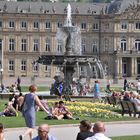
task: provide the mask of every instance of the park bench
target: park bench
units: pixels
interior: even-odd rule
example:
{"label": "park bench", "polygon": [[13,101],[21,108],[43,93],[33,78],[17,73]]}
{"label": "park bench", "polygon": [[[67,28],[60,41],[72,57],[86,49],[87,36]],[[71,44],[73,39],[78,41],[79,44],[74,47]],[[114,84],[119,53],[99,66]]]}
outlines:
{"label": "park bench", "polygon": [[129,116],[132,116],[133,113],[133,117],[135,117],[137,116],[135,115],[140,113],[140,111],[138,111],[134,102],[128,101],[120,101],[121,106],[122,110],[122,116],[125,114],[129,114]]}
{"label": "park bench", "polygon": [[109,103],[107,104],[110,104],[114,106],[117,104],[116,99],[115,97],[111,96],[107,96],[105,97],[107,102]]}

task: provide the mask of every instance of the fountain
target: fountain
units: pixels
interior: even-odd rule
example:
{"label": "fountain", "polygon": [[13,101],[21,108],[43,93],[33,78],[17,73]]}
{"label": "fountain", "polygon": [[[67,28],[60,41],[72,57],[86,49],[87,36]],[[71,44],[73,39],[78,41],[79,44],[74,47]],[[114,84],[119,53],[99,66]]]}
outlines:
{"label": "fountain", "polygon": [[63,27],[59,28],[56,35],[57,39],[63,42],[64,50],[63,54],[51,55],[41,55],[37,61],[35,61],[44,65],[52,65],[61,66],[63,67],[64,79],[64,93],[67,94],[69,93],[69,88],[71,83],[73,79],[73,75],[76,67],[79,71],[79,68],[81,66],[87,66],[92,72],[92,67],[93,67],[96,74],[96,78],[104,78],[104,71],[100,61],[99,60],[96,56],[90,55],[83,55],[81,52],[81,35],[80,28],[76,26],[73,26],[71,20],[72,20],[71,15],[71,8],[70,4],[68,4],[67,9],[67,16]]}

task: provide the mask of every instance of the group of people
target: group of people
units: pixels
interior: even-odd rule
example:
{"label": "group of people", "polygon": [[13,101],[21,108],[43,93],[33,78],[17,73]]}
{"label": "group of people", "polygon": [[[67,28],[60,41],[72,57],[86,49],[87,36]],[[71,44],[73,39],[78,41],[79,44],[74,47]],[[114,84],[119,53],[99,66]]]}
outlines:
{"label": "group of people", "polygon": [[[106,136],[105,136],[104,132],[105,134],[105,128],[104,123],[100,121],[95,123],[94,122],[93,129],[92,127],[92,123],[87,120],[82,120],[80,123],[79,129],[80,129],[79,133],[77,135],[76,140],[112,140]],[[30,139],[33,140],[57,140],[57,138],[50,134],[50,129],[48,124],[43,124],[39,125],[39,126],[37,130],[38,131],[38,135]],[[5,140],[4,133],[4,127],[2,123],[0,123],[0,140]],[[23,139],[20,135],[20,140],[24,140]],[[90,129],[92,128],[92,130]]]}
{"label": "group of people", "polygon": [[55,102],[55,103],[52,109],[52,117],[55,119],[59,119],[57,120],[64,119],[73,119],[72,113],[66,108],[63,101],[58,101],[60,102]]}

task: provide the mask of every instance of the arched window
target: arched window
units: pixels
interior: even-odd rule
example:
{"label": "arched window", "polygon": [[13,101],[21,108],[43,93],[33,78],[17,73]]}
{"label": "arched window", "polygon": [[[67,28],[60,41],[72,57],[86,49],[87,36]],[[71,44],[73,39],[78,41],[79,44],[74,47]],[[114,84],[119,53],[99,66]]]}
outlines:
{"label": "arched window", "polygon": [[127,43],[126,39],[121,39],[121,47],[120,47],[122,51],[126,51],[127,49]]}
{"label": "arched window", "polygon": [[135,42],[135,49],[138,51],[140,51],[140,39],[136,39]]}
{"label": "arched window", "polygon": [[94,54],[98,52],[98,50],[97,46],[98,48],[97,43],[97,39],[95,39],[94,41],[93,39],[92,48]]}

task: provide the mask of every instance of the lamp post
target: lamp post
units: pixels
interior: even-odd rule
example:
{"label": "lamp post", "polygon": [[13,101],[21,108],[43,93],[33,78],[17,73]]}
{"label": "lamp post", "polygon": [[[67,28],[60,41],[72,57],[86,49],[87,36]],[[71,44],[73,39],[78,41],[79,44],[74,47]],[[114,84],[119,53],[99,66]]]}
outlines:
{"label": "lamp post", "polygon": [[0,74],[1,79],[0,77],[1,85],[3,84],[3,68],[0,69],[0,72],[1,76]]}

